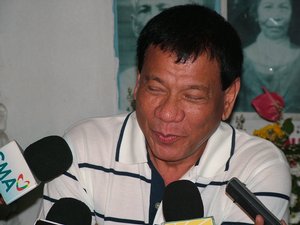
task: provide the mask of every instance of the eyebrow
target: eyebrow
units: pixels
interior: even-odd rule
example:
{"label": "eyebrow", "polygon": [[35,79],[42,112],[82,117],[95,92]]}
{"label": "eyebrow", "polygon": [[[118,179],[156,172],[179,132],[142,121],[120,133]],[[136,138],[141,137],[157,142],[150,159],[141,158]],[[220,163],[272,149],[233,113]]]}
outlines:
{"label": "eyebrow", "polygon": [[162,84],[164,83],[164,81],[158,77],[154,75],[145,75],[145,79],[146,81],[150,81],[151,80],[156,81]]}
{"label": "eyebrow", "polygon": [[188,89],[198,90],[203,91],[201,90],[207,91],[210,89],[206,86],[202,85],[188,85],[188,87],[187,85]]}
{"label": "eyebrow", "polygon": [[145,4],[144,5],[140,5],[137,9],[137,13],[140,14],[138,13],[142,13],[150,11],[150,6]]}

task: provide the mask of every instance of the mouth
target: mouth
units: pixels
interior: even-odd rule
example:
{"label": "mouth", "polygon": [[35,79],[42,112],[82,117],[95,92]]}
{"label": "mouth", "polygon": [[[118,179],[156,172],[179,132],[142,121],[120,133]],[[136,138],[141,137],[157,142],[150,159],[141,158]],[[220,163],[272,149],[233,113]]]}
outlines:
{"label": "mouth", "polygon": [[180,138],[180,136],[172,134],[164,134],[160,132],[154,131],[154,133],[157,139],[160,143],[167,144],[172,144],[179,140]]}
{"label": "mouth", "polygon": [[266,23],[264,24],[265,28],[269,29],[280,30],[284,29],[285,25],[284,27],[284,24],[280,23],[275,24],[273,23]]}

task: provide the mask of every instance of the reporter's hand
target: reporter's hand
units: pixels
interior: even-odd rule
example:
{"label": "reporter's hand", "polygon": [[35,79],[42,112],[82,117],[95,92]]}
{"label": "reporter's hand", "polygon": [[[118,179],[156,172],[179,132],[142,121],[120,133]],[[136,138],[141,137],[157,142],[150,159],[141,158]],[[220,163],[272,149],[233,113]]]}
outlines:
{"label": "reporter's hand", "polygon": [[5,203],[1,195],[0,196],[0,205],[4,205]]}
{"label": "reporter's hand", "polygon": [[[264,220],[262,216],[261,215],[257,215],[255,221],[255,225],[264,225]],[[280,221],[282,225],[287,225],[285,221],[283,220]]]}
{"label": "reporter's hand", "polygon": [[264,225],[264,220],[262,216],[261,215],[257,215],[255,219],[255,225]]}

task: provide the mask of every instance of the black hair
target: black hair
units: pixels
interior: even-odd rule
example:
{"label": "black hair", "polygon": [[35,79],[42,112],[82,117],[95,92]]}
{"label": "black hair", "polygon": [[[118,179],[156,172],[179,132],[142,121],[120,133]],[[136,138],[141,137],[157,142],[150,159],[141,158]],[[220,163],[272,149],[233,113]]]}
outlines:
{"label": "black hair", "polygon": [[195,60],[205,52],[210,59],[216,59],[220,65],[221,75],[222,89],[226,90],[237,77],[241,76],[243,59],[241,43],[239,36],[232,26],[220,15],[214,11],[206,7],[194,4],[175,6],[165,10],[151,19],[142,30],[137,42],[137,56],[138,70],[141,71],[143,66],[145,54],[147,50],[150,46],[158,46],[161,50],[175,53],[177,57],[176,63],[184,63],[188,60]]}

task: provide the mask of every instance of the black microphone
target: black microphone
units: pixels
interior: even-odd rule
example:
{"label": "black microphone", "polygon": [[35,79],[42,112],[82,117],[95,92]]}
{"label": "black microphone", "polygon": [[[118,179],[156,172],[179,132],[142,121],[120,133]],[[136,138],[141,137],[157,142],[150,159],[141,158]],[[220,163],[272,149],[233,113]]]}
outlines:
{"label": "black microphone", "polygon": [[269,211],[257,197],[247,188],[245,184],[241,182],[238,178],[234,177],[228,182],[228,183],[226,187],[226,192],[239,207],[240,207],[254,222],[257,215],[261,215],[264,219],[264,224],[267,225],[279,225],[281,224],[279,220],[273,215],[271,211]]}
{"label": "black microphone", "polygon": [[89,208],[86,204],[79,200],[72,198],[62,198],[53,204],[53,205],[50,209],[46,217],[46,220],[39,220],[34,224],[37,225],[48,225],[52,224],[73,225],[90,225],[92,221],[92,214]]}
{"label": "black microphone", "polygon": [[204,214],[203,204],[202,199],[200,193],[198,189],[194,183],[188,180],[179,180],[169,184],[165,189],[162,204],[163,214],[166,221],[167,222],[175,221],[188,220],[202,218]]}
{"label": "black microphone", "polygon": [[71,165],[73,160],[72,153],[67,143],[62,137],[56,136],[50,136],[43,138],[32,144],[27,147],[24,152],[21,149],[16,141],[12,141],[0,149],[0,192],[6,204],[9,204],[32,190],[38,186],[40,182],[47,182],[57,177],[65,172]]}
{"label": "black microphone", "polygon": [[43,138],[28,146],[24,152],[23,155],[32,172],[36,177],[39,180],[43,182],[47,182],[57,177],[62,174],[71,166],[73,159],[71,151],[67,143],[62,137],[53,135]]}

